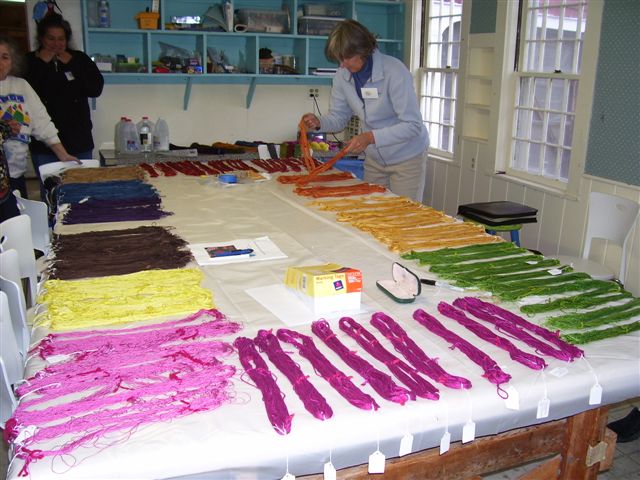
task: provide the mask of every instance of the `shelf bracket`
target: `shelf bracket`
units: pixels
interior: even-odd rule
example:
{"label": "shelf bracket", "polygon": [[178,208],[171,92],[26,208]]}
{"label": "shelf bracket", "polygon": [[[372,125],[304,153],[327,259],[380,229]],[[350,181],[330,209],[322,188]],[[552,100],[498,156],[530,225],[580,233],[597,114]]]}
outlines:
{"label": "shelf bracket", "polygon": [[247,94],[246,101],[246,108],[249,109],[251,105],[255,91],[256,86],[257,82],[257,78],[253,77],[250,82]]}
{"label": "shelf bracket", "polygon": [[188,110],[189,100],[190,100],[191,88],[192,80],[190,76],[188,76],[186,81],[184,94],[183,103],[183,110]]}

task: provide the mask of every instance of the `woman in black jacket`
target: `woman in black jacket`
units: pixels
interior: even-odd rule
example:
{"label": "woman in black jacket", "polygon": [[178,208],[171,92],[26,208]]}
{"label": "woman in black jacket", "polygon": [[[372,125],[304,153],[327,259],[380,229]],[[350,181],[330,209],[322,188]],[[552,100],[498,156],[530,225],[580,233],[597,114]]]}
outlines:
{"label": "woman in black jacket", "polygon": [[[92,125],[88,99],[98,97],[102,92],[104,80],[95,63],[83,52],[71,49],[69,45],[72,33],[69,23],[56,13],[48,15],[38,23],[37,32],[38,49],[27,54],[27,70],[26,79],[41,99],[59,132],[60,140],[70,154],[80,159],[89,159],[93,157],[93,148]],[[39,176],[38,166],[59,160],[44,143],[35,141],[30,144],[31,155],[36,172]]]}

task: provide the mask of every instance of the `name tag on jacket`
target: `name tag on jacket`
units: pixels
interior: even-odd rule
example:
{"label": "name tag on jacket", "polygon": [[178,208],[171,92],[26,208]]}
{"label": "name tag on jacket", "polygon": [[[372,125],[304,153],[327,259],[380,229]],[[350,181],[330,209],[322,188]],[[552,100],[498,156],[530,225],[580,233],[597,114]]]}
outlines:
{"label": "name tag on jacket", "polygon": [[363,88],[362,87],[361,92],[363,99],[365,98],[370,99],[375,99],[379,98],[378,93],[378,89],[376,88]]}

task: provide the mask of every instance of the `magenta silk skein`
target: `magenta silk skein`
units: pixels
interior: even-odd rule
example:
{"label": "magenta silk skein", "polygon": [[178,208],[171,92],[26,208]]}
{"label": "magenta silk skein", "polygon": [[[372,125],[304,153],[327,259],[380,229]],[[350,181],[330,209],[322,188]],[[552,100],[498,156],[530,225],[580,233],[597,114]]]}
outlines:
{"label": "magenta silk skein", "polygon": [[370,323],[381,332],[383,336],[390,340],[396,350],[404,356],[407,361],[419,371],[437,382],[450,388],[459,389],[469,389],[472,385],[468,379],[450,374],[447,372],[437,363],[437,359],[433,359],[427,356],[421,348],[410,338],[402,327],[397,322],[387,315],[381,312],[373,313]]}
{"label": "magenta silk skein", "polygon": [[500,385],[506,383],[511,379],[510,375],[500,369],[494,360],[469,342],[448,329],[434,317],[420,308],[414,312],[413,317],[416,321],[433,333],[439,336],[452,345],[452,348],[457,348],[471,360],[480,366],[484,371],[483,377],[488,379],[492,383],[497,385],[500,393]]}
{"label": "magenta silk skein", "polygon": [[422,377],[415,368],[409,365],[388,351],[378,340],[375,336],[352,318],[348,317],[342,317],[339,321],[339,328],[346,333],[358,343],[362,348],[379,361],[383,362],[392,373],[403,383],[407,386],[414,395],[424,398],[435,400],[439,399],[438,389]]}
{"label": "magenta silk skein", "polygon": [[290,433],[293,415],[289,414],[283,395],[266,363],[257,350],[253,340],[245,337],[237,337],[234,342],[234,345],[238,351],[240,361],[245,371],[253,381],[256,387],[261,391],[268,418],[276,432],[282,435]]}
{"label": "magenta silk skein", "polygon": [[292,330],[283,328],[278,330],[276,334],[279,340],[293,345],[298,349],[299,353],[311,363],[315,371],[323,378],[341,395],[354,406],[366,410],[377,410],[379,407],[373,398],[369,395],[357,388],[346,375],[331,364],[328,360],[316,347],[311,337]]}
{"label": "magenta silk skein", "polygon": [[349,366],[363,377],[368,384],[381,396],[385,399],[403,405],[411,398],[415,400],[415,395],[404,388],[397,385],[389,375],[377,369],[367,361],[354,352],[348,349],[337,337],[330,327],[326,320],[317,320],[312,323],[312,331]]}
{"label": "magenta silk skein", "polygon": [[526,342],[522,329],[529,330],[557,347],[557,349],[554,349],[545,344],[535,343],[530,344],[541,352],[559,359],[567,361],[571,361],[584,356],[584,352],[579,348],[562,340],[558,332],[554,332],[530,322],[523,318],[509,311],[490,303],[481,300],[474,297],[465,297],[454,300],[454,305],[464,309],[481,319],[494,323],[497,327],[509,332]]}
{"label": "magenta silk skein", "polygon": [[440,313],[454,320],[466,328],[480,338],[508,352],[512,359],[532,369],[539,370],[544,369],[547,365],[541,357],[525,352],[519,349],[509,340],[499,336],[483,325],[469,318],[460,310],[444,302],[440,302],[437,308]]}
{"label": "magenta silk skein", "polygon": [[277,338],[271,331],[263,330],[259,330],[254,342],[262,352],[266,353],[269,359],[288,379],[291,383],[296,393],[302,401],[306,409],[316,418],[323,420],[333,417],[333,412],[326,400],[311,383],[306,375],[302,371],[297,363],[292,360],[288,353],[283,350]]}

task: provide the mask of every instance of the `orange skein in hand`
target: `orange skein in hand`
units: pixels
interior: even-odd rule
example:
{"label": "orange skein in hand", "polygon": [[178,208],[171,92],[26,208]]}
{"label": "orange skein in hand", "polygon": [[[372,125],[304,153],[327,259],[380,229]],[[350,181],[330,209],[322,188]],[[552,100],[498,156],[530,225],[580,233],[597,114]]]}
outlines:
{"label": "orange skein in hand", "polygon": [[307,130],[303,120],[299,122],[300,135],[300,140],[301,154],[305,165],[309,173],[307,176],[301,176],[295,184],[302,185],[308,183],[318,175],[333,167],[337,161],[341,159],[347,152],[347,148],[346,146],[327,162],[319,166],[315,166],[315,162],[311,156],[307,136]]}

